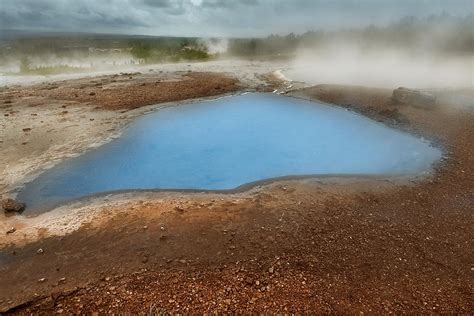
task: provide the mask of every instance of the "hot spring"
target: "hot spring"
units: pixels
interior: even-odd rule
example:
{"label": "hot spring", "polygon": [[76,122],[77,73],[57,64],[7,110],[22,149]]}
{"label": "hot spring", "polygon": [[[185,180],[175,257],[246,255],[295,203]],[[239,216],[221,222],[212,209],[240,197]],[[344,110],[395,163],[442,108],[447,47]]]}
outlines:
{"label": "hot spring", "polygon": [[301,100],[277,95],[255,93],[166,108],[140,117],[127,126],[120,137],[98,148],[89,151],[80,156],[67,160],[44,172],[20,191],[17,198],[27,203],[27,213],[41,212],[66,202],[91,195],[121,190],[148,189],[169,189],[224,190],[233,189],[248,183],[285,176],[318,175],[405,175],[420,174],[430,171],[432,163],[441,157],[441,151],[424,140],[391,128],[350,111],[320,103]]}

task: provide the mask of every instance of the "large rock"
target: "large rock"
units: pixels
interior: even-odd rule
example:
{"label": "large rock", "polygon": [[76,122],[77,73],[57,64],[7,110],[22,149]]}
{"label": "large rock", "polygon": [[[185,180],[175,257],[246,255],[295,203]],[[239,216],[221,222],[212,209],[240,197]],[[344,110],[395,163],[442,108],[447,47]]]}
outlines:
{"label": "large rock", "polygon": [[2,199],[1,205],[4,211],[8,213],[13,212],[21,212],[25,209],[26,205],[27,204],[23,203],[17,201],[13,199],[4,199],[3,201]]}
{"label": "large rock", "polygon": [[402,87],[398,88],[393,91],[392,99],[397,102],[400,103],[424,107],[430,107],[434,106],[436,99],[433,95],[423,92]]}

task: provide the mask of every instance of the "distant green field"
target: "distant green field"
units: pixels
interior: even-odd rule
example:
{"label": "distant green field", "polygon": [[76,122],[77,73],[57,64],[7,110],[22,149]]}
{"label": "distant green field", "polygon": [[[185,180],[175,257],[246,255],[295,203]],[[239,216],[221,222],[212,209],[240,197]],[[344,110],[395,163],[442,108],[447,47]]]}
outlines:
{"label": "distant green field", "polygon": [[28,69],[24,69],[22,70],[18,73],[16,74],[23,75],[41,75],[45,76],[50,75],[60,74],[75,73],[82,72],[86,71],[86,69],[78,67],[74,67],[65,65],[60,65],[56,66],[51,66],[33,67]]}

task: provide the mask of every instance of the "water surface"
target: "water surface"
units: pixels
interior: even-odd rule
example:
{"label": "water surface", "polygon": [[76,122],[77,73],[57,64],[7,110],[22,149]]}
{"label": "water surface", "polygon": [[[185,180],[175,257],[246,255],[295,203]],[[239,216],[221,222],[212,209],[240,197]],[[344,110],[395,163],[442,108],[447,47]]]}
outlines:
{"label": "water surface", "polygon": [[45,172],[26,186],[19,194],[18,198],[27,203],[27,212],[47,209],[69,200],[103,192],[131,189],[198,189],[215,190],[232,189],[247,183],[270,178],[293,175],[332,174],[417,174],[429,171],[431,164],[441,156],[441,152],[427,142],[408,134],[387,127],[350,111],[322,104],[269,94],[248,94],[199,103],[166,108],[138,118],[127,127],[120,138],[75,158],[68,160]]}

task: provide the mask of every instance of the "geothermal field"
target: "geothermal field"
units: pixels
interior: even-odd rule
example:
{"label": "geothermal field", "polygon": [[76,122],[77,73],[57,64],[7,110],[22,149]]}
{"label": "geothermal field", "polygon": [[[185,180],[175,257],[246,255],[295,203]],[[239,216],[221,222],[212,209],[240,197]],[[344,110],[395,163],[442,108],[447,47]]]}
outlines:
{"label": "geothermal field", "polygon": [[441,313],[470,314],[474,313],[474,70],[473,10],[471,1],[333,1],[222,1],[204,0],[96,2],[92,1],[6,0],[0,8],[0,95],[0,314],[9,314],[267,314],[436,314]]}

